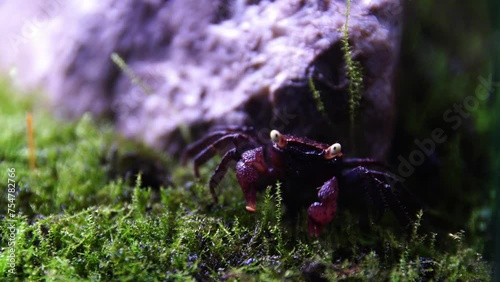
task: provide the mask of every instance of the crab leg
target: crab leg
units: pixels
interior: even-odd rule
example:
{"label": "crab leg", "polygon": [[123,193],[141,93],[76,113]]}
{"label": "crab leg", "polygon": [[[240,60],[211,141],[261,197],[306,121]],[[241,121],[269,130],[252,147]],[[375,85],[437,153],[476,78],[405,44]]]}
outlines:
{"label": "crab leg", "polygon": [[187,163],[188,159],[202,151],[205,147],[219,139],[223,136],[232,133],[224,130],[220,130],[222,131],[217,131],[213,132],[199,140],[189,145],[185,150],[182,157],[182,162],[184,166]]}
{"label": "crab leg", "polygon": [[348,158],[343,160],[343,163],[348,167],[355,168],[353,167],[362,166],[366,167],[373,166],[377,166],[385,169],[389,169],[388,165],[385,163],[375,159],[367,158]]}
{"label": "crab leg", "polygon": [[234,148],[225,153],[225,154],[222,158],[221,162],[219,163],[211,177],[209,183],[210,192],[215,203],[219,202],[218,201],[218,198],[215,189],[225,175],[229,167],[230,162],[233,161],[237,161],[239,157],[239,156],[235,148]]}
{"label": "crab leg", "polygon": [[318,237],[321,231],[325,225],[332,221],[337,209],[338,189],[338,183],[336,177],[333,178],[325,182],[321,188],[318,193],[318,197],[321,202],[314,202],[308,209],[308,230],[310,235],[314,237]]}
{"label": "crab leg", "polygon": [[213,143],[225,135],[227,135],[244,132],[245,133],[251,132],[254,128],[246,127],[241,128],[235,127],[223,127],[205,136],[201,139],[189,145],[185,150],[182,157],[182,162],[184,166],[188,159],[195,155],[199,154],[204,148]]}
{"label": "crab leg", "polygon": [[[383,172],[368,169],[362,166],[359,166],[344,173],[344,178],[346,181],[346,185],[350,188],[360,188],[371,197],[373,203],[377,206],[379,214],[379,220],[385,208],[388,207],[392,210],[399,222],[405,225],[409,224],[411,220],[404,206],[401,204],[398,193],[398,189],[394,189],[386,180],[389,179],[396,179],[395,184],[396,183],[402,183],[391,175]],[[367,189],[374,186],[376,189]]]}
{"label": "crab leg", "polygon": [[246,135],[241,134],[237,133],[221,137],[212,144],[206,148],[196,155],[194,159],[194,172],[196,177],[199,178],[199,171],[198,167],[206,162],[211,158],[218,152],[223,151],[233,143],[237,149],[237,144],[243,140],[247,141],[247,140],[251,139]]}

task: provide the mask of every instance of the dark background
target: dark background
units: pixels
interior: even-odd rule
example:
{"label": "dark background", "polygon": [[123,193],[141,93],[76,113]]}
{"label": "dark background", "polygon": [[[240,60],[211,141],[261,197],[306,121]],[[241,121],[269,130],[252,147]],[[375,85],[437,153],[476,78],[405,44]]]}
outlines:
{"label": "dark background", "polygon": [[[443,233],[464,229],[467,240],[479,250],[491,261],[494,257],[494,242],[497,237],[492,222],[498,222],[498,210],[495,206],[495,188],[498,196],[498,177],[500,152],[498,148],[500,134],[497,124],[500,88],[494,83],[500,83],[500,74],[498,70],[498,43],[500,38],[497,1],[444,1],[406,1],[401,55],[397,80],[398,94],[398,117],[391,159],[392,167],[397,168],[402,157],[407,160],[412,151],[418,149],[414,141],[432,138],[432,131],[438,128],[443,129],[447,137],[446,141],[436,145],[434,152],[426,157],[422,165],[416,166],[413,174],[406,178],[406,185],[428,206],[424,215],[424,225]],[[463,123],[453,128],[454,123],[447,122],[443,116],[449,110],[453,110],[455,104],[463,104],[465,98],[476,93],[481,84],[480,77],[493,80],[489,97],[468,113],[469,117],[460,119]],[[497,262],[500,253],[497,243]]]}

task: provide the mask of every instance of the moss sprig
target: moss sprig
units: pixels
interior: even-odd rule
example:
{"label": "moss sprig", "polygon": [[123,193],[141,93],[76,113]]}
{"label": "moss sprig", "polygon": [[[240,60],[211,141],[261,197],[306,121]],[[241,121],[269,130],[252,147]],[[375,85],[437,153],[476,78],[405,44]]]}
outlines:
{"label": "moss sprig", "polygon": [[344,53],[344,59],[346,63],[347,69],[347,76],[349,80],[348,90],[349,98],[348,105],[349,103],[349,111],[351,128],[351,132],[355,125],[356,116],[359,108],[361,98],[361,94],[363,87],[363,75],[362,68],[360,62],[353,59],[352,48],[349,42],[349,21],[351,5],[351,0],[347,0],[346,7],[345,19],[345,23],[342,29],[343,36],[341,40],[342,44],[342,49]]}

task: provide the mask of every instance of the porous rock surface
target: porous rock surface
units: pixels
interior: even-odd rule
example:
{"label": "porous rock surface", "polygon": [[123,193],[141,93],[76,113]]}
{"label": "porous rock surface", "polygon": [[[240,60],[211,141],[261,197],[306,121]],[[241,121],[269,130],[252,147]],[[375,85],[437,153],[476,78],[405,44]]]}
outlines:
{"label": "porous rock surface", "polygon": [[[310,0],[277,0],[273,1],[245,0],[149,0],[33,1],[29,3],[11,0],[0,3],[0,18],[2,22],[0,29],[8,40],[0,43],[0,67],[11,74],[18,84],[27,87],[40,87],[46,92],[57,115],[65,117],[77,117],[88,111],[112,118],[120,132],[127,136],[140,139],[155,147],[177,153],[185,144],[182,129],[190,129],[193,137],[199,137],[215,125],[243,124],[256,126],[262,138],[268,138],[269,129],[308,136],[327,143],[344,142],[344,151],[351,151],[356,143],[356,155],[383,158],[390,145],[395,110],[393,82],[399,47],[401,7],[400,0],[352,1],[349,22],[349,41],[352,46],[353,58],[361,63],[363,71],[363,92],[354,134],[350,134],[346,69],[341,48],[342,28],[345,22],[346,1]],[[319,110],[308,85],[308,76],[313,78],[325,106],[328,122]],[[114,52],[120,55],[138,80],[118,68],[109,57]]]}

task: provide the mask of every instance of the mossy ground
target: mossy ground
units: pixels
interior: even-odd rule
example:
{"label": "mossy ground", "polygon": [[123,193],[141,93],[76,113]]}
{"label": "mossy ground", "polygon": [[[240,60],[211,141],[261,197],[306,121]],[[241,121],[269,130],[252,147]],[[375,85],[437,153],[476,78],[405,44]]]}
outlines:
{"label": "mossy ground", "polygon": [[[452,234],[439,234],[420,230],[417,222],[409,235],[389,219],[380,224],[371,224],[368,229],[360,227],[357,216],[341,211],[318,240],[307,236],[305,210],[296,222],[283,217],[284,205],[281,201],[278,184],[259,197],[257,214],[249,214],[244,209],[243,198],[233,174],[229,173],[220,190],[220,205],[214,205],[206,186],[207,180],[217,161],[212,161],[202,169],[202,180],[195,182],[190,168],[181,166],[175,159],[165,155],[156,158],[169,172],[170,179],[164,187],[152,189],[141,183],[147,183],[145,176],[127,176],[126,168],[119,169],[125,173],[116,173],[116,166],[127,152],[144,150],[142,146],[129,143],[120,139],[105,124],[96,124],[88,115],[71,123],[56,120],[46,113],[34,110],[37,162],[36,171],[29,170],[25,120],[26,111],[35,109],[25,98],[18,100],[15,92],[4,84],[0,88],[0,118],[3,128],[0,134],[0,178],[7,187],[9,168],[14,168],[16,184],[14,218],[9,218],[7,188],[3,190],[0,202],[0,219],[1,240],[0,279],[63,281],[79,280],[130,281],[203,280],[280,281],[286,279],[293,280],[370,280],[383,281],[416,280],[481,281],[488,280],[491,274],[491,267],[476,250],[468,247],[464,239],[468,236],[458,230]],[[14,242],[15,267],[10,269],[10,242]]]}

